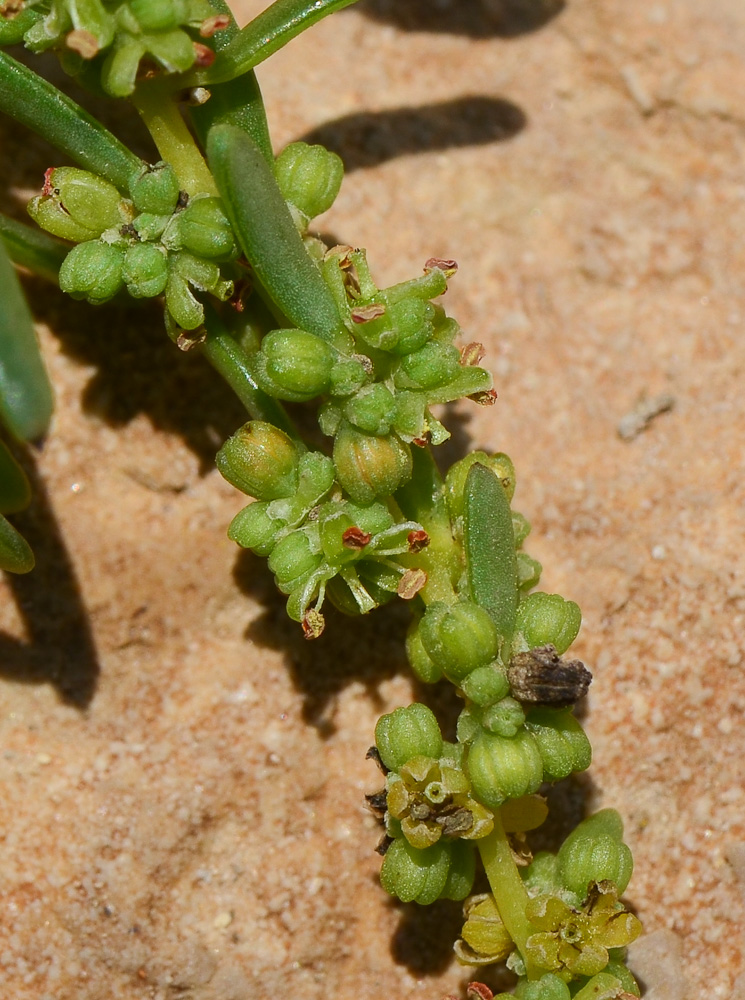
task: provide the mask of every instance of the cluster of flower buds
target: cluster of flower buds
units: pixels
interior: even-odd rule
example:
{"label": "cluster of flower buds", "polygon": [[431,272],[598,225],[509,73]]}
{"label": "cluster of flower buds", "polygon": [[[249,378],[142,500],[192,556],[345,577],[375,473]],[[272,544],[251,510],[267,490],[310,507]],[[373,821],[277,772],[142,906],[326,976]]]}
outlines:
{"label": "cluster of flower buds", "polygon": [[187,331],[197,329],[204,321],[204,308],[193,290],[213,295],[222,302],[233,294],[233,281],[223,275],[222,267],[238,255],[232,231],[218,198],[206,195],[190,198],[181,191],[173,168],[164,162],[145,166],[132,181],[127,199],[108,181],[76,167],[52,168],[46,172],[42,193],[30,201],[27,211],[40,227],[62,238],[76,243],[62,264],[59,277],[60,287],[73,297],[101,305],[124,288],[135,298],[148,298],[164,294],[171,323]]}
{"label": "cluster of flower buds", "polygon": [[309,451],[271,424],[251,420],[226,441],[217,456],[217,465],[223,476],[241,491],[257,499],[235,516],[228,530],[229,538],[267,559],[280,591],[288,596],[287,610],[290,617],[303,623],[307,635],[314,638],[324,628],[320,608],[326,595],[346,613],[366,612],[397,594],[406,595],[407,586],[416,588],[415,573],[394,562],[396,556],[417,551],[427,544],[427,535],[416,522],[395,520],[384,503],[358,505],[342,497],[333,460],[317,451]]}
{"label": "cluster of flower buds", "polygon": [[[583,821],[564,842],[557,855],[541,851],[521,873],[530,898],[525,914],[533,931],[527,940],[524,957],[545,974],[531,986],[531,991],[514,994],[544,1000],[568,1000],[570,993],[566,984],[572,982],[572,996],[580,995],[590,982],[599,992],[588,991],[586,995],[614,997],[639,996],[639,988],[624,962],[626,946],[637,938],[642,928],[637,918],[626,910],[618,898],[628,885],[632,869],[631,853],[622,840],[623,828],[619,814],[608,808]],[[521,973],[521,959],[516,955],[492,894],[468,898],[464,906],[464,928],[454,950],[463,964],[482,965],[504,960],[511,954],[512,968]]]}
{"label": "cluster of flower buds", "polygon": [[23,0],[13,14],[18,27],[18,38],[34,53],[57,48],[66,70],[73,73],[94,74],[95,82],[113,97],[123,97],[132,94],[142,59],[146,59],[168,73],[184,72],[194,65],[210,65],[215,53],[204,41],[230,24],[229,16],[215,11],[207,0],[50,0]]}

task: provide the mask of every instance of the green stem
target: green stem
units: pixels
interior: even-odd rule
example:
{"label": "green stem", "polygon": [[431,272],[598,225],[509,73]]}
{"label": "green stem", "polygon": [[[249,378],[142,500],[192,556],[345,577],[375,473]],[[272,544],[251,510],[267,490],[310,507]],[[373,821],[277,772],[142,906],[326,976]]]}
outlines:
{"label": "green stem", "polygon": [[199,193],[217,194],[217,190],[211,173],[189,130],[173,97],[173,90],[158,80],[139,84],[132,97],[133,103],[150,133],[163,160],[172,165],[178,177],[180,185],[190,196]]}
{"label": "green stem", "polygon": [[525,914],[529,898],[513,857],[512,851],[498,811],[495,815],[494,829],[490,835],[478,841],[482,862],[500,915],[506,927],[525,963],[528,980],[540,979],[543,971],[534,965],[527,956],[526,942],[534,931]]}
{"label": "green stem", "polygon": [[297,430],[280,403],[263,392],[256,383],[251,372],[248,357],[238,343],[230,336],[217,313],[211,307],[205,306],[205,313],[207,337],[201,345],[201,351],[233,390],[244,405],[252,419],[260,420],[270,423],[284,431],[298,443],[305,447]]}
{"label": "green stem", "polygon": [[357,0],[277,0],[241,30],[235,39],[219,53],[211,67],[202,70],[192,71],[181,78],[180,85],[188,87],[203,86],[232,80],[253,68],[302,32],[330,14],[349,6]]}
{"label": "green stem", "polygon": [[70,249],[68,245],[62,243],[40,230],[31,227],[0,214],[0,238],[11,260],[15,263],[53,282],[57,282],[59,269]]}
{"label": "green stem", "polygon": [[128,193],[130,180],[141,171],[142,161],[128,149],[99,122],[78,105],[41,77],[4,53],[0,51],[0,110],[27,126],[81,166],[107,179],[124,193]]}

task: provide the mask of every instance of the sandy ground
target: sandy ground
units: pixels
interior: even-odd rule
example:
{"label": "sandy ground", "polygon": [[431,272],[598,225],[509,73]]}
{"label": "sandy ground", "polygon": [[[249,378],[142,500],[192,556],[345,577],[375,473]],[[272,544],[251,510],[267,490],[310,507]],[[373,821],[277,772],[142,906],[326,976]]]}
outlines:
{"label": "sandy ground", "polygon": [[[545,564],[543,587],[579,601],[585,617],[576,651],[596,672],[585,720],[596,751],[591,776],[564,799],[564,815],[607,804],[621,809],[637,866],[627,897],[669,954],[639,967],[666,1000],[742,997],[744,808],[743,766],[745,563],[743,372],[745,368],[745,6],[739,1],[570,0],[562,10],[536,0],[365,0],[310,31],[261,69],[276,145],[309,135],[340,151],[349,169],[341,196],[321,225],[340,240],[366,246],[381,283],[409,278],[432,255],[456,258],[462,266],[447,298],[468,339],[484,341],[500,395],[495,408],[458,408],[450,457],[471,446],[506,450],[519,468],[516,505],[534,524],[529,550]],[[241,410],[199,357],[178,354],[162,333],[156,311],[73,306],[40,281],[27,282],[58,400],[52,433],[30,462],[39,483],[34,507],[15,521],[36,544],[36,573],[0,582],[0,993],[15,1000],[268,1000],[275,997],[437,1000],[469,978],[450,959],[459,906],[403,907],[390,903],[376,884],[378,833],[362,799],[379,781],[365,755],[378,714],[408,701],[413,691],[402,653],[405,607],[353,622],[334,617],[320,642],[307,644],[289,621],[262,561],[237,553],[224,530],[243,500],[211,467],[215,449],[241,421]],[[2,168],[13,189],[0,207],[17,212],[55,158],[2,120]],[[666,394],[675,404],[635,436],[618,436],[641,399]],[[452,720],[454,704],[433,690],[417,692]],[[264,6],[244,3],[244,18]]]}

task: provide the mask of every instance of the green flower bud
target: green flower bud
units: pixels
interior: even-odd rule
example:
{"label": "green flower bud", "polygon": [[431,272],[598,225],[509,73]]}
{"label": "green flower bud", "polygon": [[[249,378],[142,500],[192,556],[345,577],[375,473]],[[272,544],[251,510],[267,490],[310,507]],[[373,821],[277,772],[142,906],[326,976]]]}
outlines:
{"label": "green flower bud", "polygon": [[179,195],[179,182],[173,167],[168,163],[161,161],[153,165],[146,165],[140,174],[130,185],[130,192],[136,208],[139,212],[159,216],[170,216],[175,210]]}
{"label": "green flower bud", "polygon": [[523,552],[516,552],[516,558],[517,578],[518,588],[522,593],[526,593],[538,584],[541,575],[542,567],[541,563],[529,556]]}
{"label": "green flower bud", "polygon": [[419,349],[430,340],[434,332],[433,319],[435,313],[432,304],[417,298],[411,297],[392,303],[381,303],[377,299],[369,305],[382,305],[385,311],[379,315],[355,324],[354,333],[367,344],[377,349],[403,355]]}
{"label": "green flower bud", "polygon": [[222,279],[219,267],[215,264],[199,258],[185,252],[169,253],[168,260],[168,279],[165,291],[167,309],[176,324],[186,330],[195,330],[204,322],[204,307],[191,291],[191,287],[210,293],[222,301],[229,297],[233,289],[233,282]]}
{"label": "green flower bud", "polygon": [[531,649],[552,644],[560,655],[567,650],[578,634],[581,623],[581,613],[578,605],[555,594],[535,593],[527,596],[518,604],[516,620],[515,632],[521,634],[525,644],[523,648]]}
{"label": "green flower bud", "polygon": [[369,381],[370,376],[362,362],[352,358],[341,358],[333,365],[330,375],[330,390],[333,395],[340,396],[347,396],[357,391]]}
{"label": "green flower bud", "polygon": [[298,449],[290,438],[282,431],[270,424],[259,421],[249,421],[224,443],[216,458],[217,467],[225,479],[241,491],[260,500],[272,500],[289,496],[298,488]]}
{"label": "green flower bud", "polygon": [[458,369],[460,358],[457,348],[431,341],[418,350],[403,357],[394,380],[397,388],[429,388],[441,386],[452,380]]}
{"label": "green flower bud", "polygon": [[59,284],[61,289],[76,299],[85,299],[92,304],[101,304],[109,300],[119,291],[123,284],[122,276],[124,253],[123,249],[95,240],[78,244],[72,249],[63,262],[59,274]]}
{"label": "green flower bud", "polygon": [[320,145],[311,146],[302,142],[296,142],[286,146],[275,161],[276,178],[284,198],[305,217],[305,222],[325,212],[332,204],[339,192],[344,172],[343,162],[339,156]]}
{"label": "green flower bud", "polygon": [[464,905],[463,912],[465,921],[461,934],[462,940],[457,941],[454,949],[458,959],[462,964],[475,965],[491,964],[504,961],[514,949],[515,945],[501,918],[493,894],[479,894],[468,899]]}
{"label": "green flower bud", "polygon": [[486,666],[478,667],[464,678],[461,686],[464,693],[469,700],[482,707],[492,705],[502,700],[509,692],[509,682],[505,668],[497,663],[493,663]]}
{"label": "green flower bud", "polygon": [[468,870],[474,863],[472,846],[463,842],[439,842],[423,850],[412,847],[403,837],[395,840],[388,848],[382,865],[380,877],[383,888],[390,894],[405,902],[413,901],[425,906],[440,898],[463,898],[469,893],[474,876]]}
{"label": "green flower bud", "polygon": [[605,972],[618,980],[624,991],[632,996],[637,997],[641,996],[640,988],[635,978],[629,969],[620,961],[610,961],[606,967]]}
{"label": "green flower bud", "polygon": [[137,234],[142,241],[154,241],[160,238],[170,220],[170,215],[165,215],[146,213],[142,213],[135,218],[132,224]]}
{"label": "green flower bud", "polygon": [[279,533],[286,525],[281,519],[273,518],[268,512],[269,502],[257,502],[250,504],[241,510],[232,520],[228,529],[228,537],[242,547],[253,550],[259,556],[266,557],[271,553],[277,541]]}
{"label": "green flower bud", "polygon": [[514,466],[508,456],[500,452],[491,456],[481,450],[471,453],[463,459],[455,463],[447,473],[445,487],[445,495],[450,515],[454,519],[463,514],[466,480],[471,467],[477,463],[484,465],[497,475],[505,490],[508,500],[512,500],[516,484]]}
{"label": "green flower bud", "polygon": [[496,627],[487,611],[471,601],[462,601],[456,604],[449,605],[439,602],[429,606],[421,622],[421,634],[424,648],[430,657],[452,682],[459,683],[470,673],[479,667],[487,665],[496,658],[499,646],[499,637]]}
{"label": "green flower bud", "polygon": [[516,549],[521,547],[530,533],[531,526],[525,516],[515,510],[511,511],[512,516],[513,528],[515,539],[515,545]]}
{"label": "green flower bud", "polygon": [[514,996],[520,1000],[570,1000],[570,990],[566,983],[558,976],[552,973],[547,973],[538,980],[533,982],[525,980],[519,984],[515,991]]}
{"label": "green flower bud", "polygon": [[497,809],[506,799],[517,798],[537,791],[543,779],[543,766],[538,748],[531,734],[522,729],[512,738],[507,738],[482,731],[470,747],[467,759],[466,767],[475,797],[490,809]]}
{"label": "green flower bud", "polygon": [[164,245],[173,250],[185,249],[201,258],[212,259],[229,257],[235,253],[235,242],[230,224],[222,208],[222,201],[216,197],[202,197],[193,199],[184,210],[173,216],[162,237]]}
{"label": "green flower bud", "polygon": [[592,977],[574,994],[575,1000],[617,1000],[621,990],[625,990],[620,979],[606,966],[606,970]]}
{"label": "green flower bud", "polygon": [[471,707],[467,707],[461,711],[457,720],[457,724],[456,733],[459,744],[466,745],[470,744],[479,736],[482,731],[480,719],[480,712],[477,708]]}
{"label": "green flower bud", "polygon": [[382,762],[391,770],[397,771],[413,757],[439,758],[442,748],[442,736],[436,718],[430,709],[418,702],[409,706],[400,708],[379,718],[375,731],[375,740]]}
{"label": "green flower bud", "polygon": [[608,880],[614,884],[620,896],[627,887],[633,871],[633,860],[630,850],[621,840],[622,828],[620,818],[615,810],[604,810],[584,821],[567,837],[558,853],[558,874],[564,886],[582,898],[587,894],[590,883]]}
{"label": "green flower bud", "polygon": [[410,449],[394,435],[381,437],[362,433],[343,422],[334,442],[333,457],[339,483],[354,503],[366,506],[378,499],[387,498],[411,477],[412,461]]}
{"label": "green flower bud", "polygon": [[130,295],[135,298],[147,298],[156,296],[162,293],[166,286],[168,275],[167,256],[165,250],[152,244],[144,243],[132,244],[126,251],[123,262],[122,277]]}
{"label": "green flower bud", "polygon": [[179,29],[149,34],[147,38],[147,49],[162,66],[170,73],[183,72],[192,66],[196,57],[194,46],[191,39],[186,32]]}
{"label": "green flower bud", "polygon": [[148,32],[156,32],[165,31],[176,27],[184,20],[184,5],[178,0],[129,0],[129,7],[131,12],[137,20],[143,31]]}
{"label": "green flower bud", "polygon": [[321,553],[314,552],[307,534],[301,531],[294,531],[277,542],[268,560],[268,567],[275,577],[279,589],[284,593],[289,593],[296,589],[299,583],[318,568],[322,561]]}
{"label": "green flower bud", "polygon": [[404,390],[397,392],[395,396],[396,408],[393,424],[397,432],[407,440],[412,440],[423,437],[429,429],[427,406],[428,401],[425,392]]}
{"label": "green flower bud", "polygon": [[388,388],[383,383],[373,383],[363,388],[350,399],[346,405],[344,412],[348,420],[358,428],[366,433],[376,435],[384,435],[389,433],[396,408],[396,400]]}
{"label": "green flower bud", "polygon": [[106,93],[115,97],[126,97],[133,92],[140,61],[147,51],[147,47],[141,39],[124,34],[108,52],[101,68],[101,84]]}
{"label": "green flower bud", "polygon": [[416,676],[424,683],[434,683],[443,677],[442,670],[432,660],[424,648],[421,637],[420,620],[414,620],[408,629],[406,641],[406,650],[410,665]]}
{"label": "green flower bud", "polygon": [[104,230],[122,224],[123,200],[118,190],[109,182],[88,171],[73,167],[60,167],[47,171],[42,195],[32,200],[28,207],[29,213],[42,228],[60,237],[77,241],[91,240],[99,236]]}
{"label": "green flower bud", "polygon": [[561,883],[558,873],[558,859],[556,855],[546,851],[536,853],[531,863],[526,867],[521,869],[520,873],[530,896],[557,893],[561,887]]}
{"label": "green flower bud", "polygon": [[[339,508],[328,516],[319,519],[319,532],[321,548],[327,561],[332,565],[337,567],[345,563],[356,560],[365,544],[364,538],[365,533],[361,531],[346,511],[339,505],[333,505]],[[344,544],[350,533],[354,533],[352,545]]]}
{"label": "green flower bud", "polygon": [[295,402],[305,401],[328,391],[335,358],[335,351],[322,339],[302,329],[273,330],[263,338],[260,351],[256,358],[259,377],[262,373],[269,378],[269,384],[263,388],[273,396]]}
{"label": "green flower bud", "polygon": [[510,697],[506,697],[485,709],[482,716],[482,725],[490,732],[506,737],[513,737],[525,722],[525,715],[520,703]]}
{"label": "green flower bud", "polygon": [[592,757],[591,745],[579,722],[569,711],[546,708],[539,708],[531,711],[525,724],[537,743],[543,762],[545,781],[556,781],[564,778],[575,772],[585,771],[590,765]]}
{"label": "green flower bud", "polygon": [[299,477],[295,501],[308,510],[316,505],[331,488],[335,480],[335,471],[332,459],[318,451],[311,451],[301,454],[298,467]]}

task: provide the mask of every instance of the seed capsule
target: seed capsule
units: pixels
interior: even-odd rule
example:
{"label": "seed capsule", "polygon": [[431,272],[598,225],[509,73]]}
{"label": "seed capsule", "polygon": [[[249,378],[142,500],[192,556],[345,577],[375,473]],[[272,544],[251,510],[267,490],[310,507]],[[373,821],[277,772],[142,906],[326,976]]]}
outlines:
{"label": "seed capsule", "polygon": [[564,886],[582,898],[586,895],[590,883],[608,880],[614,883],[619,895],[623,893],[627,887],[633,871],[633,860],[629,848],[622,842],[623,826],[620,816],[615,810],[605,809],[581,822],[564,842],[558,853],[558,873]]}
{"label": "seed capsule", "polygon": [[122,277],[127,287],[128,293],[135,298],[147,298],[156,296],[162,293],[165,289],[168,277],[168,271],[166,251],[152,244],[144,243],[138,243],[129,247],[125,253],[123,262]]}
{"label": "seed capsule", "polygon": [[497,809],[508,798],[518,798],[537,791],[543,779],[543,764],[535,739],[523,728],[512,738],[507,738],[482,731],[470,747],[466,767],[475,797],[490,809]]}
{"label": "seed capsule", "polygon": [[524,648],[533,649],[551,644],[559,654],[563,654],[575,639],[581,626],[581,613],[577,604],[566,600],[557,594],[535,593],[527,596],[518,604],[515,632],[521,634],[524,641]]}
{"label": "seed capsule", "polygon": [[305,401],[328,391],[337,353],[322,339],[302,329],[273,330],[263,338],[256,361],[259,368],[270,380],[265,390],[275,397],[297,402]]}
{"label": "seed capsule", "polygon": [[272,500],[292,495],[298,487],[298,450],[287,434],[272,425],[261,421],[249,421],[224,443],[216,458],[216,464],[224,478],[241,491],[260,500]]}
{"label": "seed capsule", "polygon": [[275,161],[275,172],[279,186],[285,199],[303,215],[305,224],[311,219],[327,210],[332,204],[339,192],[344,172],[343,162],[339,156],[320,145],[309,145],[300,141],[286,146]]}
{"label": "seed capsule", "polygon": [[59,274],[59,284],[61,289],[76,299],[85,299],[92,304],[101,304],[112,298],[123,285],[122,277],[124,254],[123,250],[97,240],[93,240],[79,244],[72,249],[63,262]]}
{"label": "seed capsule", "polygon": [[197,257],[209,259],[228,258],[235,253],[235,242],[230,224],[222,208],[221,200],[216,197],[201,197],[191,201],[183,211],[173,216],[162,237],[164,245],[171,249],[186,249]]}
{"label": "seed capsule", "polygon": [[365,434],[343,422],[334,442],[333,457],[339,482],[354,503],[366,506],[376,500],[389,497],[411,476],[412,464],[410,449],[394,435],[380,436]]}
{"label": "seed capsule", "polygon": [[381,717],[376,725],[375,734],[376,745],[383,763],[391,770],[397,770],[413,757],[439,758],[442,748],[442,736],[436,718],[430,709],[418,702],[409,706],[400,708]]}
{"label": "seed capsule", "polygon": [[173,167],[168,163],[161,161],[153,165],[146,165],[141,173],[130,185],[130,190],[137,212],[155,215],[171,215],[175,210],[179,195],[179,182]]}
{"label": "seed capsule", "polygon": [[499,645],[499,637],[496,627],[487,611],[470,600],[451,605],[436,603],[429,606],[421,623],[421,635],[424,648],[430,657],[452,682],[458,683],[474,670],[487,665],[496,658]]}
{"label": "seed capsule", "polygon": [[536,741],[543,763],[545,780],[552,781],[563,779],[573,773],[586,770],[591,765],[592,755],[590,742],[580,724],[569,711],[544,708],[531,711],[525,723],[526,727]]}
{"label": "seed capsule", "polygon": [[380,877],[384,889],[404,902],[414,901],[422,905],[427,905],[439,898],[464,899],[472,887],[475,868],[475,859],[472,846],[462,841],[445,842],[441,841],[423,850],[414,848],[403,838],[396,838],[385,855]]}

